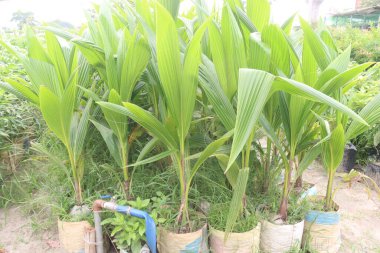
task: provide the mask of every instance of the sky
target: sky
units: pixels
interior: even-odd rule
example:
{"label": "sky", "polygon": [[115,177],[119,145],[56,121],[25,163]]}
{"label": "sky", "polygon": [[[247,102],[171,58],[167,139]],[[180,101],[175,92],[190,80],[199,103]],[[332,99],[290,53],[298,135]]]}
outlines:
{"label": "sky", "polygon": [[[35,17],[38,21],[47,22],[57,20],[65,21],[75,25],[79,25],[85,21],[83,11],[91,7],[91,3],[95,2],[99,3],[102,0],[0,0],[0,27],[11,27],[16,25],[10,22],[13,13],[20,10],[25,12],[28,11],[33,12]],[[293,14],[297,12],[306,18],[308,15],[308,11],[304,0],[276,0],[272,8],[273,21],[276,22],[281,23]],[[321,8],[321,14],[324,15],[333,10],[341,11],[345,9],[349,9],[354,6],[355,0],[325,0],[325,1]],[[212,3],[215,1],[207,0],[208,3]],[[185,2],[190,2],[190,0],[185,0]],[[217,2],[222,0],[214,0]]]}
{"label": "sky", "polygon": [[85,22],[85,17],[83,13],[84,10],[89,8],[94,0],[4,0],[0,2],[0,27],[11,26],[10,20],[13,13],[19,10],[24,12],[29,11],[34,13],[35,18],[39,21],[43,21],[47,22],[56,20],[60,20],[69,22],[73,24],[78,25]]}

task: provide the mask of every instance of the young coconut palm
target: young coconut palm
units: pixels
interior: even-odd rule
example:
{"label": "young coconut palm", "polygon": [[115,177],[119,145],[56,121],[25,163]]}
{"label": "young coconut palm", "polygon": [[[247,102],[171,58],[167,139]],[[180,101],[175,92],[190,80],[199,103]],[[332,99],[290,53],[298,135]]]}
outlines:
{"label": "young coconut palm", "polygon": [[26,99],[39,108],[46,123],[49,128],[62,142],[66,148],[69,158],[74,185],[76,205],[83,205],[83,199],[81,185],[84,169],[83,151],[84,141],[87,133],[90,110],[92,103],[91,99],[86,100],[82,99],[83,92],[78,89],[79,86],[84,87],[88,87],[90,83],[91,73],[91,69],[84,59],[78,52],[76,48],[71,46],[67,47],[63,47],[51,32],[45,32],[46,48],[41,44],[30,28],[27,32],[28,52],[27,56],[22,55],[10,46],[1,41],[1,43],[18,57],[22,63],[30,79],[30,84],[21,78],[15,77],[6,79],[7,83],[0,83],[0,87],[20,97]]}
{"label": "young coconut palm", "polygon": [[162,122],[149,112],[136,105],[129,103],[123,103],[124,107],[115,104],[100,102],[99,104],[103,107],[128,116],[145,128],[149,133],[163,143],[170,152],[174,165],[177,169],[180,184],[181,196],[181,204],[177,219],[178,224],[187,229],[189,219],[188,208],[188,196],[191,183],[197,171],[205,160],[220,146],[231,136],[231,132],[218,140],[213,142],[207,146],[195,164],[191,166],[187,159],[189,153],[187,140],[189,135],[189,130],[193,115],[196,98],[198,71],[201,53],[201,43],[202,37],[210,22],[206,22],[200,26],[184,52],[183,60],[181,60],[181,52],[175,23],[170,13],[161,5],[157,3],[156,10],[156,38],[157,62],[162,88],[164,92],[167,112],[171,120]]}
{"label": "young coconut palm", "polygon": [[[334,206],[333,201],[333,182],[335,173],[343,158],[345,145],[348,141],[356,137],[378,122],[380,122],[380,94],[377,94],[359,113],[359,115],[366,120],[369,126],[362,125],[355,122],[348,124],[346,119],[342,118],[342,123],[339,123],[335,129],[330,133],[329,123],[319,117],[321,127],[322,149],[322,160],[328,175],[328,183],[326,192],[325,205],[326,211],[333,211]],[[322,140],[327,139],[326,142]],[[344,122],[346,123],[344,127]]]}
{"label": "young coconut palm", "polygon": [[[95,18],[89,17],[88,21],[91,40],[66,33],[60,31],[52,28],[56,33],[72,41],[81,51],[88,61],[97,71],[105,85],[101,92],[100,97],[108,94],[108,102],[120,105],[124,102],[131,102],[133,98],[133,94],[141,76],[145,70],[150,58],[150,50],[147,41],[141,33],[141,26],[134,22],[129,22],[123,23],[124,19],[105,2],[99,9],[98,17]],[[137,134],[139,134],[140,128],[138,127],[131,130],[128,124],[128,117],[102,107],[103,114],[108,126],[98,121],[92,120],[92,122],[101,134],[110,152],[117,164],[123,171],[124,184],[123,188],[127,198],[130,198],[130,185],[129,158],[130,148]],[[93,96],[96,101],[101,100],[98,96]],[[91,95],[93,91],[85,90]]]}
{"label": "young coconut palm", "polygon": [[[302,67],[300,57],[285,32],[290,27],[289,22],[285,26],[284,30],[277,26],[269,24],[268,15],[262,15],[263,20],[255,18],[252,22],[257,23],[261,33],[255,33],[249,36],[247,44],[241,46],[241,50],[228,50],[228,45],[233,43],[238,49],[245,31],[240,29],[250,20],[245,18],[239,27],[231,10],[237,10],[240,18],[245,13],[237,6],[230,7],[226,5],[223,10],[222,23],[220,30],[216,24],[210,25],[210,42],[211,52],[213,63],[204,56],[201,68],[201,84],[215,112],[223,125],[227,130],[235,127],[235,135],[229,158],[224,154],[215,155],[224,165],[228,177],[229,169],[243,168],[250,165],[249,158],[257,120],[259,120],[269,139],[275,146],[280,154],[285,166],[285,181],[280,211],[282,218],[286,221],[287,211],[287,201],[290,190],[290,175],[295,155],[290,151],[302,146],[295,142],[291,149],[283,147],[276,135],[277,130],[281,122],[279,115],[281,103],[282,113],[289,109],[287,99],[294,97],[293,105],[296,105],[295,101],[302,101],[316,107],[328,108],[323,103],[344,112],[364,123],[362,119],[346,107],[309,85],[305,84],[300,71]],[[227,76],[224,62],[236,63],[228,69],[239,69],[245,65],[266,71],[282,77],[273,78],[274,82],[266,82],[270,92],[260,92],[259,99],[263,99],[265,105],[263,114],[259,117],[254,113],[260,114],[263,106],[247,106],[251,103],[256,103],[253,93],[245,89],[258,89],[257,83],[251,84],[246,88],[242,88],[239,80],[239,87],[234,87],[235,80],[223,83]],[[227,229],[231,227],[237,217],[236,210],[237,198],[243,203],[245,189],[233,192],[240,197],[233,197],[235,206],[231,205]],[[352,74],[364,69],[370,65],[364,65],[346,75],[347,81],[353,79]],[[234,94],[237,88],[238,93],[237,100],[237,109],[242,102],[240,112],[235,113]],[[310,161],[309,157],[315,157],[314,150],[302,164],[303,168]],[[236,114],[245,113],[244,120],[237,120]],[[302,127],[297,129],[302,133],[311,129],[306,127]],[[239,54],[239,61],[226,60]],[[242,167],[238,166],[234,161],[238,158],[242,163]],[[306,122],[293,120],[294,123],[301,124]],[[303,107],[291,107],[299,111]],[[244,140],[241,135],[239,131],[244,131]],[[297,134],[296,127],[290,128]],[[306,115],[306,108],[300,115]],[[270,12],[270,7],[262,9]],[[223,32],[227,38],[221,39]],[[299,116],[294,109],[294,116]],[[282,118],[290,117],[288,113]],[[247,47],[247,54],[243,49]],[[297,73],[291,71],[299,69]],[[293,76],[295,80],[288,79]],[[233,72],[228,76],[233,76]],[[255,108],[255,113],[251,112]],[[305,68],[309,66],[305,64]]]}

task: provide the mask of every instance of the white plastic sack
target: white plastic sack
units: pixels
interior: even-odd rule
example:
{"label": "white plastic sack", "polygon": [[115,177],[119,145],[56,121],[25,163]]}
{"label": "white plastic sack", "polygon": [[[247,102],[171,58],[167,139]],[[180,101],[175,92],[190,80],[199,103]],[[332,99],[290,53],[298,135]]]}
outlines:
{"label": "white plastic sack", "polygon": [[159,229],[158,241],[158,251],[161,253],[179,253],[183,252],[190,253],[209,253],[208,247],[207,224],[199,230],[191,233],[180,234],[174,233],[164,229]]}
{"label": "white plastic sack", "polygon": [[292,249],[299,249],[301,245],[304,226],[304,220],[298,223],[293,225],[279,225],[266,221],[265,220],[262,224],[260,244],[260,251],[267,253],[284,253]]}
{"label": "white plastic sack", "polygon": [[254,253],[259,252],[261,226],[260,222],[256,227],[249,231],[242,233],[230,233],[226,241],[224,241],[225,232],[210,227],[210,246],[211,252],[216,253]]}

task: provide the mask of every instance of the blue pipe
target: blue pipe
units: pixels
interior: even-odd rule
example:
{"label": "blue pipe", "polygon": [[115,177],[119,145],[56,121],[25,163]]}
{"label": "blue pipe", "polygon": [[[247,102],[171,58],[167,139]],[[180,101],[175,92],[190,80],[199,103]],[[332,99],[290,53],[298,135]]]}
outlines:
{"label": "blue pipe", "polygon": [[146,235],[147,243],[149,248],[152,253],[157,253],[157,247],[156,230],[156,226],[154,221],[149,215],[149,214],[143,211],[129,207],[130,206],[121,206],[117,205],[116,207],[116,211],[124,214],[143,219],[145,219],[146,231]]}

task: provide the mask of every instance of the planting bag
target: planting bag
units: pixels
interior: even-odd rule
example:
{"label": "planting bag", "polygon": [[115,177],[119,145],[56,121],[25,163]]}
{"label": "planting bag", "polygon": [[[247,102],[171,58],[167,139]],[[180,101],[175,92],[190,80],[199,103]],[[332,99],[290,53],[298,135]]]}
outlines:
{"label": "planting bag", "polygon": [[225,232],[210,227],[210,246],[211,252],[216,253],[254,253],[259,252],[260,240],[261,225],[259,222],[256,227],[249,231],[242,233],[230,233],[226,241],[224,241]]}
{"label": "planting bag", "polygon": [[84,240],[85,232],[86,228],[87,228],[91,227],[89,223],[87,221],[75,222],[66,222],[59,220],[58,221],[58,226],[59,238],[61,246],[69,253],[75,253],[84,252],[85,244]]}
{"label": "planting bag", "polygon": [[161,228],[159,229],[158,240],[158,251],[161,253],[205,253],[209,252],[207,242],[208,238],[207,233],[207,223],[200,230],[190,233],[181,234],[177,234]]}
{"label": "planting bag", "polygon": [[305,225],[304,232],[303,245],[307,245],[308,248],[320,253],[334,253],[338,252],[341,243],[340,222],[340,215],[336,212],[309,211],[305,218]]}
{"label": "planting bag", "polygon": [[266,221],[265,220],[262,224],[260,243],[260,251],[267,253],[284,253],[294,249],[299,249],[301,245],[302,238],[304,226],[304,220],[298,223],[293,225],[283,225],[279,224],[279,225]]}

